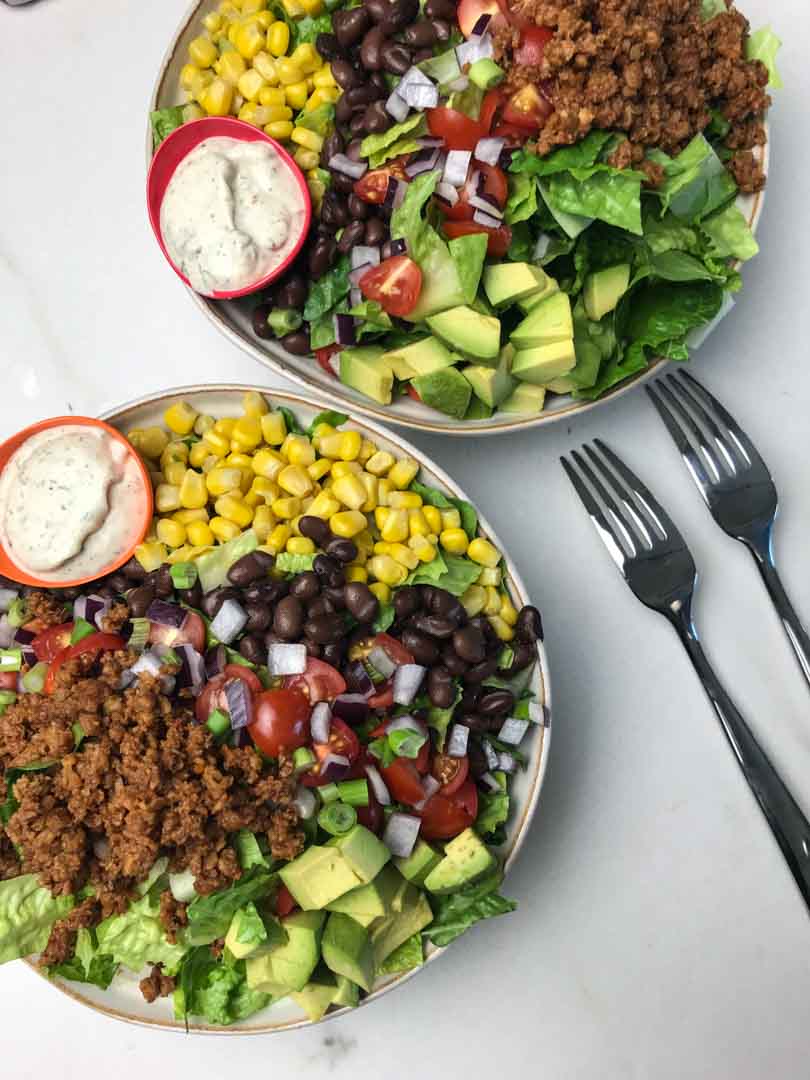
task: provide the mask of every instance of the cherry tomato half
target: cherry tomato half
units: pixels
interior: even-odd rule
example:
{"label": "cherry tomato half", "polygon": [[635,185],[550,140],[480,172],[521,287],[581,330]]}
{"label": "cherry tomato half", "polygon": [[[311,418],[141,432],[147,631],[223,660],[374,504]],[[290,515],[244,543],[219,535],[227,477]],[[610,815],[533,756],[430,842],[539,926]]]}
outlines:
{"label": "cherry tomato half", "polygon": [[420,831],[422,836],[427,839],[449,839],[456,836],[475,822],[478,810],[478,793],[473,780],[466,780],[455,794],[447,795],[439,792],[430,799],[420,813],[422,823]]}
{"label": "cherry tomato half", "polygon": [[479,18],[484,14],[488,14],[492,16],[487,28],[489,32],[499,28],[505,28],[509,23],[508,9],[505,2],[498,0],[461,0],[457,10],[457,18],[462,34],[467,38],[471,35]]}
{"label": "cherry tomato half", "polygon": [[222,673],[209,680],[196,700],[195,705],[195,716],[199,724],[205,724],[213,711],[219,709],[228,713],[228,706],[225,691],[226,683],[235,679],[239,679],[244,682],[253,694],[259,694],[263,688],[261,682],[254,672],[243,665],[237,664],[228,664],[224,668]]}
{"label": "cherry tomato half", "polygon": [[495,228],[491,228],[472,221],[445,221],[442,227],[446,236],[451,239],[464,235],[479,233],[484,233],[488,235],[487,254],[498,257],[505,255],[511,243],[512,236],[511,229],[505,224]]}
{"label": "cherry tomato half", "polygon": [[471,164],[465,184],[459,194],[459,198],[456,204],[451,207],[442,203],[438,203],[446,219],[457,221],[472,220],[476,208],[470,204],[470,199],[478,195],[477,184],[473,182],[474,175],[480,171],[484,176],[484,192],[494,197],[500,207],[504,207],[508,194],[508,182],[505,173],[498,167],[476,162],[474,166]]}
{"label": "cherry tomato half", "polygon": [[476,121],[459,111],[444,107],[439,107],[427,110],[428,129],[432,136],[443,138],[448,149],[463,150],[474,150],[478,140],[489,134],[489,127],[480,119]]}
{"label": "cherry tomato half", "polygon": [[313,351],[319,365],[322,369],[326,373],[334,378],[338,377],[329,360],[333,354],[340,351],[342,347],[337,345],[330,345]]}
{"label": "cherry tomato half", "polygon": [[384,260],[367,271],[360,279],[358,284],[361,291],[367,299],[377,301],[388,314],[398,317],[403,317],[409,314],[415,307],[422,288],[422,273],[418,264],[407,256],[399,255]]}
{"label": "cherry tomato half", "polygon": [[537,67],[542,63],[545,47],[554,35],[553,31],[545,27],[527,26],[522,29],[520,42],[514,53],[514,63],[520,67]]}
{"label": "cherry tomato half", "polygon": [[276,914],[282,918],[290,914],[297,908],[297,904],[292,895],[282,882],[278,888],[275,901]]}
{"label": "cherry tomato half", "polygon": [[382,648],[393,662],[398,665],[412,664],[415,662],[413,654],[399,641],[386,633],[382,632],[375,635],[371,642],[371,648],[376,647]]}
{"label": "cherry tomato half", "polygon": [[310,703],[304,695],[296,690],[282,688],[262,692],[256,696],[254,703],[254,721],[247,729],[255,745],[269,757],[277,758],[284,752],[290,752],[308,744],[309,738]]}
{"label": "cherry tomato half", "polygon": [[205,624],[201,616],[195,612],[189,610],[181,627],[177,628],[150,623],[148,639],[151,644],[164,644],[170,647],[186,644],[190,645],[199,653],[205,652],[206,632]]}
{"label": "cherry tomato half", "polygon": [[31,644],[37,660],[50,663],[58,653],[69,646],[72,632],[74,628],[74,623],[70,622],[48,628],[36,637]]}
{"label": "cherry tomato half", "polygon": [[380,772],[394,800],[411,806],[422,801],[425,794],[415,762],[405,758],[396,758],[388,767],[380,767]]}
{"label": "cherry tomato half", "polygon": [[330,782],[333,778],[323,771],[324,762],[329,755],[338,755],[348,758],[350,766],[356,762],[360,753],[360,744],[357,735],[345,722],[333,716],[330,723],[330,734],[328,744],[315,744],[313,749],[318,761],[310,770],[301,776],[301,782],[304,786],[313,787]]}
{"label": "cherry tomato half", "polygon": [[285,677],[283,685],[288,689],[294,689],[303,694],[313,704],[323,701],[332,700],[346,691],[346,683],[339,671],[327,663],[312,657],[308,657],[305,672],[299,675]]}
{"label": "cherry tomato half", "polygon": [[[382,807],[375,797],[372,785],[369,781],[367,784],[369,800],[367,807],[356,807],[358,823],[369,829],[376,834],[381,834],[384,823],[384,816]],[[348,773],[348,779],[367,779],[365,768],[366,764],[378,764],[375,758],[370,756],[365,747],[361,747],[358,758]]]}
{"label": "cherry tomato half", "polygon": [[99,632],[89,635],[76,644],[62,649],[52,660],[44,684],[44,693],[51,694],[55,686],[56,676],[59,670],[65,662],[86,654],[102,651],[119,651],[126,648],[126,641],[120,635]]}
{"label": "cherry tomato half", "polygon": [[504,123],[524,129],[528,132],[537,131],[545,122],[554,110],[550,101],[532,84],[527,84],[513,95],[506,103],[503,110],[502,117]]}
{"label": "cherry tomato half", "polygon": [[17,691],[18,674],[17,672],[0,672],[0,690],[8,690]]}
{"label": "cherry tomato half", "polygon": [[384,202],[388,187],[389,178],[394,177],[401,180],[406,180],[405,164],[408,157],[402,156],[387,163],[384,167],[370,171],[354,183],[354,193],[366,203],[380,205]]}
{"label": "cherry tomato half", "polygon": [[440,793],[446,796],[451,795],[458,791],[467,778],[469,770],[469,760],[466,756],[458,758],[441,753],[437,753],[434,757],[431,767],[431,772],[434,778],[442,784]]}

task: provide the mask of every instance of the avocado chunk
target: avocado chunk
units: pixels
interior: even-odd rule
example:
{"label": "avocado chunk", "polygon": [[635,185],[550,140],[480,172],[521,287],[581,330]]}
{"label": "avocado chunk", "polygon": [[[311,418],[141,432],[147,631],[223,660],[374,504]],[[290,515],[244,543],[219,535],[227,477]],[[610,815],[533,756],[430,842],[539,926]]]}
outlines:
{"label": "avocado chunk", "polygon": [[521,414],[539,414],[543,409],[547,388],[529,383],[518,383],[513,392],[500,406],[502,412]]}
{"label": "avocado chunk", "polygon": [[568,373],[549,382],[547,388],[552,392],[560,394],[570,393],[574,390],[593,386],[597,379],[602,360],[602,355],[598,347],[592,341],[575,338],[574,342],[576,358],[576,364]]}
{"label": "avocado chunk", "polygon": [[626,262],[591,273],[586,277],[583,288],[583,298],[585,311],[589,318],[598,322],[608,313],[614,310],[629,286],[631,267]]}
{"label": "avocado chunk", "polygon": [[567,373],[575,366],[576,357],[573,339],[519,351],[515,356],[512,367],[512,373],[516,379],[546,386],[550,380]]}
{"label": "avocado chunk", "polygon": [[574,331],[570,301],[565,293],[555,292],[533,308],[523,321],[517,326],[510,336],[510,340],[517,350],[521,350],[572,339]]}
{"label": "avocado chunk", "polygon": [[543,270],[525,262],[502,262],[486,266],[483,273],[483,286],[489,301],[495,308],[504,307],[546,288],[547,276]]}
{"label": "avocado chunk", "polygon": [[280,870],[280,877],[300,907],[305,911],[321,909],[331,902],[362,883],[340,851],[331,846],[314,845]]}
{"label": "avocado chunk", "polygon": [[510,373],[511,365],[515,352],[514,346],[508,344],[500,350],[498,368],[492,368],[479,365],[470,365],[463,369],[462,373],[469,383],[477,397],[491,408],[496,408],[514,389],[515,381]]}
{"label": "avocado chunk", "polygon": [[559,286],[557,282],[554,278],[547,276],[546,280],[545,287],[519,300],[518,305],[525,314],[527,314],[542,301],[559,291]]}
{"label": "avocado chunk", "polygon": [[472,394],[469,405],[464,417],[465,420],[478,420],[490,418],[494,410],[482,401],[474,394]]}
{"label": "avocado chunk", "polygon": [[471,394],[470,384],[456,368],[445,368],[428,375],[418,376],[412,379],[412,384],[425,404],[457,419],[463,419],[467,411]]}
{"label": "avocado chunk", "polygon": [[422,340],[385,354],[384,359],[388,363],[397,379],[408,380],[419,375],[427,375],[443,368],[453,366],[457,358],[450,353],[443,343],[433,337],[428,337]]}
{"label": "avocado chunk", "polygon": [[244,959],[255,952],[268,941],[268,934],[263,920],[253,902],[249,902],[245,907],[237,911],[233,917],[225,938],[225,946],[236,959]]}
{"label": "avocado chunk", "polygon": [[302,990],[309,980],[320,958],[320,943],[323,924],[326,917],[325,913],[318,911],[301,911],[290,915],[281,922],[288,940],[269,953],[248,957],[246,961],[247,982],[250,988],[269,993],[282,989],[286,992]]}
{"label": "avocado chunk", "polygon": [[333,999],[333,1003],[338,1006],[355,1008],[359,1003],[359,987],[353,982],[345,976],[338,975],[336,981],[336,991]]}
{"label": "avocado chunk", "polygon": [[316,1022],[322,1019],[335,999],[337,988],[335,981],[330,979],[325,973],[314,978],[300,991],[291,993],[290,996],[306,1014],[309,1020]]}
{"label": "avocado chunk", "polygon": [[351,916],[340,913],[331,913],[328,919],[321,944],[323,960],[333,973],[345,976],[367,991],[370,991],[374,976],[374,957],[368,931],[357,923]]}
{"label": "avocado chunk", "polygon": [[340,353],[340,381],[381,404],[389,404],[391,400],[394,376],[390,366],[384,358],[384,351],[381,347],[371,346],[344,348]]}
{"label": "avocado chunk", "polygon": [[346,834],[334,838],[328,842],[328,847],[337,849],[360,883],[366,884],[374,879],[391,857],[390,850],[369,830],[358,823]]}
{"label": "avocado chunk", "polygon": [[429,891],[438,894],[450,892],[464,885],[475,881],[495,865],[496,860],[484,843],[472,828],[468,828],[445,846],[445,856],[439,864],[426,878],[424,884]]}
{"label": "avocado chunk", "polygon": [[406,858],[396,858],[394,862],[401,875],[414,885],[421,885],[427,876],[442,860],[442,856],[428,843],[420,838],[417,842],[410,856]]}
{"label": "avocado chunk", "polygon": [[383,868],[374,880],[347,893],[327,905],[327,911],[339,912],[349,915],[364,926],[368,926],[375,919],[390,913],[394,897],[404,880],[390,864]]}
{"label": "avocado chunk", "polygon": [[378,921],[371,927],[371,941],[374,957],[375,970],[377,970],[390,954],[411,936],[425,928],[433,919],[433,913],[423,892],[408,882],[402,894],[401,910]]}
{"label": "avocado chunk", "polygon": [[472,358],[485,361],[497,358],[500,346],[500,322],[496,317],[483,315],[469,307],[462,305],[429,317],[426,320],[432,332],[453,348]]}

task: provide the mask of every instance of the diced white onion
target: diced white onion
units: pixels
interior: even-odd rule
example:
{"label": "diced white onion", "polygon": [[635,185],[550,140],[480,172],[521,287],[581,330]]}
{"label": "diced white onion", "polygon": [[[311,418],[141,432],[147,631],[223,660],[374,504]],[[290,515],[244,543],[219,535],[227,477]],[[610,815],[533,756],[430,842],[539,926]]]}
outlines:
{"label": "diced white onion", "polygon": [[512,746],[518,746],[522,740],[529,726],[530,721],[521,719],[514,717],[509,717],[504,722],[499,732],[498,737],[500,741]]}
{"label": "diced white onion", "polygon": [[547,719],[545,707],[538,703],[533,701],[528,704],[529,718],[532,723],[544,726],[547,726]]}
{"label": "diced white onion", "polygon": [[385,106],[386,111],[399,123],[405,120],[410,110],[406,101],[394,90],[386,101]]}
{"label": "diced white onion", "polygon": [[322,701],[317,703],[313,709],[310,720],[311,736],[314,743],[319,744],[327,744],[329,741],[331,718],[331,711],[327,702]]}
{"label": "diced white onion", "polygon": [[513,773],[518,765],[513,755],[502,751],[499,755],[499,766],[500,770],[506,773]]}
{"label": "diced white onion", "polygon": [[483,740],[482,745],[488,768],[490,771],[498,769],[499,765],[499,756],[497,752],[487,740]]}
{"label": "diced white onion", "polygon": [[373,266],[379,264],[380,260],[380,249],[378,246],[364,245],[358,245],[353,247],[350,256],[350,265],[352,269],[368,264]]}
{"label": "diced white onion", "polygon": [[17,590],[6,588],[0,588],[0,613],[4,613],[8,612],[12,604],[19,594]]}
{"label": "diced white onion", "polygon": [[293,805],[300,819],[307,820],[312,817],[315,812],[318,800],[313,790],[302,785],[298,785],[295,796],[293,800]]}
{"label": "diced white onion", "polygon": [[421,824],[421,819],[415,816],[394,812],[389,817],[382,839],[385,845],[395,857],[408,858],[412,852],[416,842]]}
{"label": "diced white onion", "polygon": [[486,164],[494,166],[498,164],[501,153],[505,145],[505,139],[501,137],[483,137],[477,143],[474,152],[475,159]]}
{"label": "diced white onion", "polygon": [[427,669],[421,665],[413,664],[403,664],[398,667],[393,677],[393,699],[396,704],[407,706],[411,704],[417,693],[424,678]]}
{"label": "diced white onion", "polygon": [[365,771],[372,788],[375,797],[382,807],[391,805],[391,798],[388,790],[376,766],[369,764],[365,766]]}
{"label": "diced white onion", "polygon": [[180,903],[190,903],[197,895],[195,887],[195,878],[193,873],[189,869],[182,872],[169,874],[169,888],[174,899]]}
{"label": "diced white onion", "polygon": [[466,755],[470,728],[463,724],[454,724],[450,731],[446,752],[448,756],[455,758],[461,758]]}
{"label": "diced white onion", "polygon": [[482,775],[481,780],[489,789],[495,792],[502,791],[501,786],[496,778],[489,772]]}
{"label": "diced white onion", "polygon": [[447,155],[443,175],[443,181],[457,188],[462,186],[465,182],[472,155],[471,151],[457,150],[450,150]]}
{"label": "diced white onion", "polygon": [[430,774],[423,778],[422,783],[424,794],[423,798],[418,802],[414,804],[414,809],[419,811],[423,810],[428,801],[438,792],[442,785],[438,780]]}
{"label": "diced white onion", "polygon": [[405,714],[390,721],[386,726],[386,733],[397,731],[413,731],[423,736],[427,737],[427,729],[424,723],[417,718],[409,714]]}
{"label": "diced white onion", "polygon": [[329,168],[348,176],[353,179],[359,179],[364,175],[368,168],[368,162],[358,162],[352,161],[346,154],[334,154],[329,160],[328,165]]}
{"label": "diced white onion", "polygon": [[268,668],[271,676],[275,677],[302,674],[306,668],[307,657],[306,646],[302,644],[273,643],[268,650]]}
{"label": "diced white onion", "polygon": [[244,628],[248,620],[248,615],[239,603],[234,599],[228,598],[223,603],[210,625],[210,633],[224,644],[229,645]]}
{"label": "diced white onion", "polygon": [[391,659],[386,651],[380,646],[375,646],[370,651],[368,657],[369,662],[377,672],[387,679],[393,675],[398,665]]}

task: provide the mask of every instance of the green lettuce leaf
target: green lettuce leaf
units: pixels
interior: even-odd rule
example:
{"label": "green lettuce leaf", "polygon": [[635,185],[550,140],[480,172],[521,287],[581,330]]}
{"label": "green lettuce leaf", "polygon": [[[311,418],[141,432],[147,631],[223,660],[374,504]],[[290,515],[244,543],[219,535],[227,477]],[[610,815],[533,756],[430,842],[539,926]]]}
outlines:
{"label": "green lettuce leaf", "polygon": [[322,277],[316,281],[311,282],[307,299],[303,314],[306,322],[314,322],[326,313],[348,294],[350,288],[350,284],[348,275],[350,268],[348,255],[344,255],[335,266]]}
{"label": "green lettuce leaf", "polygon": [[409,938],[390,954],[377,970],[377,974],[388,974],[409,971],[422,965],[424,961],[423,946],[421,934],[417,932]]}
{"label": "green lettuce leaf", "polygon": [[118,971],[118,963],[110,956],[99,952],[95,931],[83,928],[78,931],[77,940],[73,957],[64,963],[51,966],[48,970],[50,976],[58,976],[73,981],[91,984],[106,990]]}
{"label": "green lettuce leaf", "polygon": [[611,132],[596,130],[592,130],[586,137],[570,147],[565,147],[543,157],[522,149],[514,154],[509,169],[510,173],[525,173],[531,176],[544,177],[574,169],[588,168],[596,164],[607,145],[615,137]]}
{"label": "green lettuce leaf", "polygon": [[769,87],[776,89],[782,89],[784,84],[777,68],[776,57],[782,43],[769,26],[760,29],[749,36],[746,42],[746,58],[750,60],[759,60],[765,65],[769,73]]}
{"label": "green lettuce leaf", "polygon": [[405,120],[388,128],[385,132],[366,136],[362,141],[360,150],[361,156],[368,159],[370,168],[376,168],[391,157],[395,157],[412,150],[405,151],[398,148],[397,144],[403,142],[418,147],[418,138],[424,134],[427,128],[425,113],[415,112]]}
{"label": "green lettuce leaf", "polygon": [[250,902],[238,911],[239,919],[236,932],[236,941],[240,944],[258,946],[267,941],[268,936],[266,927],[262,918],[253,902]]}
{"label": "green lettuce leaf", "polygon": [[16,766],[6,770],[5,777],[6,793],[4,801],[0,803],[0,824],[7,824],[11,817],[20,806],[13,794],[13,786],[19,778],[27,773],[45,771],[54,765],[56,761],[48,760],[38,761],[22,766]]}
{"label": "green lettuce leaf", "polygon": [[329,103],[325,103],[310,111],[302,111],[297,114],[295,121],[296,126],[311,130],[325,138],[334,128],[335,106]]}
{"label": "green lettuce leaf", "polygon": [[384,603],[380,605],[379,613],[373,624],[373,630],[377,633],[385,632],[395,620],[396,614],[393,604],[389,603]]}
{"label": "green lettuce leaf", "polygon": [[304,430],[299,423],[297,418],[293,411],[284,406],[278,406],[276,411],[280,412],[284,417],[286,426],[288,433],[299,434],[305,434]]}
{"label": "green lettuce leaf", "polygon": [[181,936],[174,946],[167,941],[164,928],[159,918],[159,898],[148,892],[139,900],[131,904],[125,913],[105,919],[96,929],[99,951],[110,957],[112,961],[138,973],[147,964],[162,964],[168,974],[175,972],[188,949]]}
{"label": "green lettuce leaf", "polygon": [[409,488],[421,497],[425,504],[441,509],[458,509],[461,518],[462,526],[470,539],[475,538],[478,528],[478,519],[476,509],[467,501],[446,495],[438,489],[414,480]]}
{"label": "green lettuce leaf", "polygon": [[235,912],[248,903],[268,895],[276,883],[276,875],[267,868],[257,865],[246,871],[240,879],[231,886],[207,896],[200,896],[190,904],[187,910],[188,922],[186,933],[189,944],[196,945],[208,944],[225,935]]}
{"label": "green lettuce leaf", "polygon": [[315,558],[315,554],[293,554],[286,552],[282,552],[276,557],[275,564],[276,569],[285,573],[296,574],[311,570]]}
{"label": "green lettuce leaf", "polygon": [[702,134],[698,134],[674,160],[659,150],[650,152],[649,158],[664,167],[665,180],[653,193],[661,199],[663,210],[670,210],[678,218],[689,223],[699,221],[729,202],[737,193],[737,184],[711,145]]}
{"label": "green lettuce leaf", "polygon": [[573,172],[555,174],[549,177],[543,189],[544,198],[552,212],[600,220],[616,226],[636,235],[642,235],[641,212],[641,184],[644,174],[605,168],[579,180]]}
{"label": "green lettuce leaf", "polygon": [[667,281],[678,282],[683,282],[703,280],[715,280],[716,275],[711,272],[701,261],[693,256],[682,251],[673,250],[657,255],[652,255],[650,262],[650,268],[653,275]]}
{"label": "green lettuce leaf", "polygon": [[263,853],[255,834],[245,828],[236,833],[234,844],[241,868],[246,871],[255,866],[269,867],[270,863],[268,859]]}
{"label": "green lettuce leaf", "polygon": [[516,909],[516,903],[501,896],[497,892],[503,877],[503,871],[498,867],[477,882],[463,887],[456,892],[448,895],[431,897],[431,905],[434,910],[434,921],[421,933],[437,946],[442,947],[449,944],[473,925],[481,920],[508,913]]}
{"label": "green lettuce leaf", "polygon": [[743,214],[736,205],[732,204],[721,211],[703,220],[700,227],[709,240],[711,254],[719,258],[732,257],[741,261],[745,261],[755,256],[759,250],[759,246]]}
{"label": "green lettuce leaf", "polygon": [[475,299],[480,281],[487,250],[488,238],[486,234],[471,234],[449,240],[448,249],[453,260],[461,287],[464,303],[471,304]]}
{"label": "green lettuce leaf", "polygon": [[291,20],[288,24],[291,28],[291,34],[290,53],[301,43],[314,43],[319,33],[332,33],[332,18],[327,12],[316,17],[306,16],[300,19]]}
{"label": "green lettuce leaf", "polygon": [[510,801],[506,788],[505,775],[498,771],[495,775],[501,785],[501,791],[479,792],[478,815],[475,824],[475,829],[480,835],[485,836],[493,833],[507,821],[509,811]]}
{"label": "green lettuce leaf", "polygon": [[535,178],[524,172],[509,176],[509,193],[504,212],[504,221],[509,225],[513,225],[529,219],[537,212],[537,186]]}
{"label": "green lettuce leaf", "polygon": [[67,915],[74,905],[73,897],[53,897],[48,889],[40,886],[36,875],[28,874],[0,882],[0,964],[40,952],[46,945],[53,925],[57,920]]}
{"label": "green lettuce leaf", "polygon": [[410,573],[406,579],[405,584],[431,584],[450,592],[456,596],[461,596],[477,579],[480,573],[480,567],[467,558],[444,553],[438,553],[431,563],[422,564]]}
{"label": "green lettuce leaf", "polygon": [[680,340],[691,330],[708,322],[715,317],[721,307],[723,290],[719,285],[707,282],[682,284],[670,283],[644,285],[632,295],[632,300],[628,305],[628,315],[624,335],[634,343],[656,348],[665,346],[668,342]]}
{"label": "green lettuce leaf", "polygon": [[175,1015],[180,1019],[198,1016],[209,1022],[225,1026],[246,1018],[270,1004],[271,996],[253,991],[247,986],[244,961],[229,966],[214,959],[206,945],[190,951],[181,968],[174,1000]]}
{"label": "green lettuce leaf", "polygon": [[183,106],[173,106],[151,112],[150,117],[154,149],[156,149],[169,134],[184,123],[184,117]]}
{"label": "green lettuce leaf", "polygon": [[336,428],[341,426],[348,421],[348,416],[333,410],[327,410],[319,413],[314,417],[307,431],[308,436],[312,436],[316,428],[321,424],[328,424]]}
{"label": "green lettuce leaf", "polygon": [[552,198],[548,182],[538,182],[539,191],[542,197],[542,204],[546,211],[550,213],[555,223],[569,239],[575,239],[593,224],[594,218],[589,216],[584,216],[567,212],[555,204]]}

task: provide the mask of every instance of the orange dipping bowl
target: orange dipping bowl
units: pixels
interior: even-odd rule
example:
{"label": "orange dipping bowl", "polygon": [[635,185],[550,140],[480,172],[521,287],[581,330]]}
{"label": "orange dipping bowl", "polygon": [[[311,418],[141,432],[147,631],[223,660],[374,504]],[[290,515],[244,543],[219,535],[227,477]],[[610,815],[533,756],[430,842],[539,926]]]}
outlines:
{"label": "orange dipping bowl", "polygon": [[291,174],[304,200],[304,218],[300,234],[288,255],[265,276],[237,290],[214,291],[206,295],[213,299],[233,299],[257,292],[285,273],[299,253],[309,232],[312,214],[311,196],[304,175],[284,147],[261,129],[235,118],[210,116],[186,122],[169,134],[157,148],[150,164],[147,181],[147,203],[150,222],[156,239],[165,258],[174,271],[189,288],[193,288],[188,279],[171,258],[164,242],[161,226],[161,208],[167,189],[176,170],[183,160],[205,140],[216,137],[227,137],[244,142],[262,142],[270,145]]}
{"label": "orange dipping bowl", "polygon": [[128,441],[121,433],[102,421],[94,418],[69,415],[40,421],[24,429],[0,444],[0,475],[14,453],[32,437],[48,429],[65,426],[71,426],[100,429],[122,446],[137,465],[143,488],[142,520],[138,522],[138,528],[133,530],[136,539],[121,556],[101,567],[91,575],[76,579],[55,580],[38,578],[18,566],[5,546],[0,541],[0,574],[20,584],[50,589],[80,586],[110,574],[125,564],[130,559],[148,531],[153,512],[153,497],[152,486],[147,467]]}

